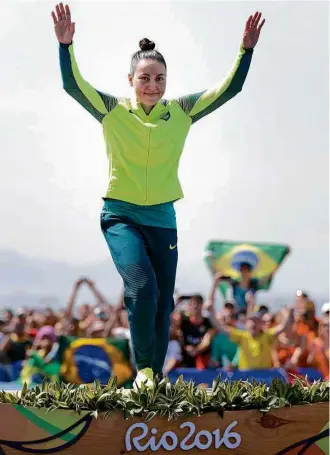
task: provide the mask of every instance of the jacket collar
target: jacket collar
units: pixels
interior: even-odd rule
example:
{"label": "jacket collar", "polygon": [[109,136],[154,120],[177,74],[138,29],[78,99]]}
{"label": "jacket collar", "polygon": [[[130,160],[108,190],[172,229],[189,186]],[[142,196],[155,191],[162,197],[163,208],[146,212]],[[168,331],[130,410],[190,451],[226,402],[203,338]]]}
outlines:
{"label": "jacket collar", "polygon": [[162,99],[155,105],[149,114],[146,114],[140,102],[136,99],[135,95],[134,94],[130,101],[131,105],[132,111],[141,118],[147,120],[147,119],[151,120],[162,117],[168,110],[166,101]]}

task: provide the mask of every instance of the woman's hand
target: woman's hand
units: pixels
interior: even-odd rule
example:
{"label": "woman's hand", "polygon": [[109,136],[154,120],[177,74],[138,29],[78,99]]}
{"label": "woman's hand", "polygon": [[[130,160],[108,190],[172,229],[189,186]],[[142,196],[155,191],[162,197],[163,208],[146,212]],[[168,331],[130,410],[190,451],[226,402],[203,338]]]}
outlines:
{"label": "woman's hand", "polygon": [[60,5],[56,5],[56,13],[52,11],[52,17],[54,22],[55,30],[56,35],[59,43],[67,44],[71,44],[75,30],[75,23],[71,23],[71,15],[69,6],[66,4],[65,9],[62,3],[58,4]]}
{"label": "woman's hand", "polygon": [[262,13],[256,12],[253,17],[252,14],[247,21],[246,24],[245,30],[243,36],[243,47],[246,49],[254,48],[258,41],[260,35],[261,29],[265,22],[265,19],[263,19],[259,26],[259,22],[261,18],[261,14]]}

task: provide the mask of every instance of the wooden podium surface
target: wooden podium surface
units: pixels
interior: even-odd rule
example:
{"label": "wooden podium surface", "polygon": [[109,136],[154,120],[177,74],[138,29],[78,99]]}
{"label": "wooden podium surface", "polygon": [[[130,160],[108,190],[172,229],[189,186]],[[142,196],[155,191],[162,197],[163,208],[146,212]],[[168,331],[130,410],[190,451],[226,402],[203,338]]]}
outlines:
{"label": "wooden podium surface", "polygon": [[0,455],[17,455],[23,453],[61,453],[69,455],[122,455],[143,453],[147,455],[156,453],[164,455],[168,453],[195,455],[205,454],[242,455],[299,455],[329,455],[329,403],[318,404],[295,406],[269,411],[266,415],[257,410],[237,411],[225,411],[223,418],[214,412],[204,414],[200,417],[188,417],[169,422],[165,419],[155,417],[148,422],[140,418],[124,419],[122,414],[116,412],[104,420],[101,414],[97,419],[84,412],[79,414],[72,411],[58,410],[47,413],[45,409],[29,408],[7,404],[0,404]]}

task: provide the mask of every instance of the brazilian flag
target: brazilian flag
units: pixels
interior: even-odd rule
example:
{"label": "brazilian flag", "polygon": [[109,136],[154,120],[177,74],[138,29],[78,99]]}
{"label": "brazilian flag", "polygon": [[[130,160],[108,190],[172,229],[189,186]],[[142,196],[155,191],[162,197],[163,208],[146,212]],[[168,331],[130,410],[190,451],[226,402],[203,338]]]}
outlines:
{"label": "brazilian flag", "polygon": [[61,336],[59,339],[59,357],[61,365],[60,374],[63,381],[77,384],[90,383],[98,379],[101,384],[106,384],[111,375],[115,375],[119,386],[129,386],[132,380],[133,372],[130,362],[130,353],[128,340],[124,340],[111,338],[85,338]]}
{"label": "brazilian flag", "polygon": [[[221,272],[224,276],[228,276],[235,280],[239,280],[240,276],[240,267],[242,263],[248,263],[251,267],[251,278],[262,279],[262,284],[259,289],[268,290],[270,287],[273,273],[275,272],[288,254],[290,249],[287,245],[264,243],[236,242],[226,241],[210,241],[205,248],[205,260],[208,267],[213,274]],[[227,286],[223,281],[221,288],[224,294]]]}

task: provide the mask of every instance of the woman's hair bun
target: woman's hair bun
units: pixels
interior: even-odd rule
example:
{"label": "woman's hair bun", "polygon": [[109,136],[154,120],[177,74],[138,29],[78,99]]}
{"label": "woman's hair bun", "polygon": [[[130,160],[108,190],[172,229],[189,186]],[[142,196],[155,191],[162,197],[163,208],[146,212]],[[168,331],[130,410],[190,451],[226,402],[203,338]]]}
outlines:
{"label": "woman's hair bun", "polygon": [[154,50],[155,48],[155,43],[146,38],[140,39],[139,46],[142,51],[147,51]]}

